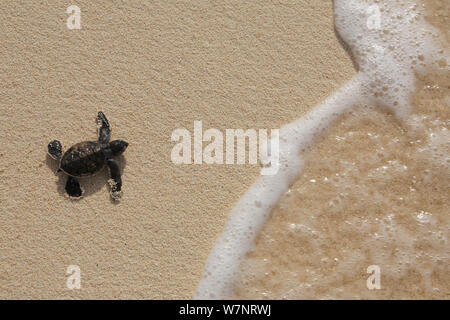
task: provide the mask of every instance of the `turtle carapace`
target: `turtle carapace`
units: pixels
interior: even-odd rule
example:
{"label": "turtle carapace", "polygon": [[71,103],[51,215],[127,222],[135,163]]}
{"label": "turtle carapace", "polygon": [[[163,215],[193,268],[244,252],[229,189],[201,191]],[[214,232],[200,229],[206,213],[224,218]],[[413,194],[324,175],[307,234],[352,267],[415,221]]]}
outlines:
{"label": "turtle carapace", "polygon": [[79,177],[92,175],[98,172],[106,165],[108,166],[110,175],[111,197],[115,200],[119,200],[121,195],[121,190],[122,184],[119,166],[117,161],[112,158],[123,153],[129,144],[125,141],[121,140],[116,140],[109,142],[111,129],[108,121],[104,113],[100,111],[97,116],[98,130],[98,141],[86,141],[78,143],[69,148],[64,154],[62,151],[62,146],[59,141],[54,140],[48,144],[48,153],[51,157],[59,162],[59,170],[68,175],[65,189],[69,196],[75,198],[80,198],[83,192],[77,178]]}

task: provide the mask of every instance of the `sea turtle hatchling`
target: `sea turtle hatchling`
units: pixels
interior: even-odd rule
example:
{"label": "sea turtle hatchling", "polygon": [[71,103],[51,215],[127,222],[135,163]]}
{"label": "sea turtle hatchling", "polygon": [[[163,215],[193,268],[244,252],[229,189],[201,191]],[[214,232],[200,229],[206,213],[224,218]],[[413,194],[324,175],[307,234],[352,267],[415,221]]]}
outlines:
{"label": "sea turtle hatchling", "polygon": [[119,200],[121,195],[121,190],[122,184],[118,162],[112,157],[122,154],[128,146],[128,142],[121,140],[115,140],[109,143],[111,129],[108,121],[104,113],[100,111],[97,116],[98,132],[98,141],[86,141],[75,144],[71,147],[63,154],[61,143],[57,140],[51,141],[48,145],[48,154],[54,159],[59,161],[59,171],[66,173],[68,177],[65,187],[66,192],[70,197],[79,198],[82,196],[83,192],[77,178],[79,177],[92,175],[99,171],[106,165],[109,167],[110,177],[109,183],[111,187],[111,197],[115,200]]}

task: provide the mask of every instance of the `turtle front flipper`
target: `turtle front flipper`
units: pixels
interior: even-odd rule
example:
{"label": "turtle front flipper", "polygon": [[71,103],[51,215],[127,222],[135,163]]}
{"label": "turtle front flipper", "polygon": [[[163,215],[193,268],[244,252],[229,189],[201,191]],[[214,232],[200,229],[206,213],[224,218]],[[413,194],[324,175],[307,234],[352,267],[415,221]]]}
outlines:
{"label": "turtle front flipper", "polygon": [[60,160],[62,155],[62,144],[57,140],[52,140],[48,145],[48,154],[55,160]]}
{"label": "turtle front flipper", "polygon": [[106,117],[102,111],[98,112],[97,120],[98,130],[98,139],[100,143],[104,143],[105,144],[109,142],[111,129],[110,128],[109,122]]}
{"label": "turtle front flipper", "polygon": [[112,159],[108,159],[107,162],[110,172],[110,177],[111,177],[108,181],[110,185],[111,189],[110,190],[111,197],[115,200],[120,200],[121,194],[121,189],[122,183],[119,166],[116,160]]}
{"label": "turtle front flipper", "polygon": [[83,192],[83,190],[82,190],[78,180],[75,177],[69,176],[67,181],[66,184],[65,189],[67,193],[70,197],[76,198],[80,198],[82,196]]}

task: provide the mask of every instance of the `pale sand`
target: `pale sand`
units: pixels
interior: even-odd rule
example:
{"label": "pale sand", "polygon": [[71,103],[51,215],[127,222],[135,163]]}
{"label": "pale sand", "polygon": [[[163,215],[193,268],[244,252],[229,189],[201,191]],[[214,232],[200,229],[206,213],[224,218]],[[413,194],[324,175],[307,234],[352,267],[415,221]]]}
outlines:
{"label": "pale sand", "polygon": [[[82,30],[66,29],[66,4],[44,4],[33,1],[0,3],[0,18],[3,24],[0,40],[1,45],[0,128],[2,147],[0,151],[0,298],[190,298],[200,278],[207,257],[216,239],[223,229],[228,213],[259,174],[259,167],[250,165],[176,166],[170,161],[171,134],[174,129],[183,127],[193,131],[193,120],[202,120],[204,128],[275,128],[299,118],[355,74],[352,63],[334,35],[331,1],[299,0],[280,3],[264,1],[228,1],[222,5],[198,0],[189,2],[161,1],[151,5],[135,1],[112,5],[110,1],[76,1],[82,11]],[[131,144],[122,158],[124,189],[122,203],[115,205],[109,201],[106,171],[81,182],[87,194],[82,200],[73,202],[63,195],[64,179],[54,175],[56,164],[46,158],[46,144],[53,139],[58,139],[67,147],[79,141],[96,138],[95,114],[103,109],[113,126],[112,137],[126,139]],[[77,264],[81,269],[82,289],[71,291],[66,288],[66,267]]]}

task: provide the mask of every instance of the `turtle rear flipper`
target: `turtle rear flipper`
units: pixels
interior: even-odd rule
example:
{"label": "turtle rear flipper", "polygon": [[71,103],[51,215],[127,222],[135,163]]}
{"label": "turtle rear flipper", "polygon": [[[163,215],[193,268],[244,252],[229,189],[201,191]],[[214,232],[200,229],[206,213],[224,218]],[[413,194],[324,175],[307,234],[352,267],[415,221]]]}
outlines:
{"label": "turtle rear flipper", "polygon": [[83,194],[83,190],[82,190],[78,180],[75,177],[69,176],[67,181],[66,184],[65,189],[68,195],[73,198],[80,198],[82,195]]}
{"label": "turtle rear flipper", "polygon": [[52,158],[56,160],[60,160],[62,155],[62,144],[57,140],[52,140],[48,145],[48,153]]}
{"label": "turtle rear flipper", "polygon": [[110,174],[110,178],[108,181],[110,185],[110,191],[111,197],[115,200],[120,200],[121,194],[121,189],[122,183],[119,166],[116,160],[112,159],[108,159],[107,164],[109,168]]}
{"label": "turtle rear flipper", "polygon": [[102,111],[101,111],[99,112],[98,113],[97,119],[98,129],[98,138],[99,142],[105,144],[109,142],[111,130],[110,127],[109,122],[106,117]]}

